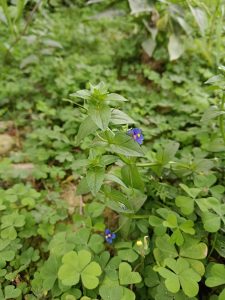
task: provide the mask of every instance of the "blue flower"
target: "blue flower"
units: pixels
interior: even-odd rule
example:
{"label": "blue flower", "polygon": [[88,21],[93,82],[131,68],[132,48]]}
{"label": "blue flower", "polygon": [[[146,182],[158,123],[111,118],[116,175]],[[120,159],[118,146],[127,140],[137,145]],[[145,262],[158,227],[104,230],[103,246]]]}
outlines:
{"label": "blue flower", "polygon": [[127,133],[129,135],[133,138],[133,140],[137,142],[138,144],[142,144],[144,139],[143,135],[142,134],[142,130],[138,128],[135,128],[128,130]]}
{"label": "blue flower", "polygon": [[110,229],[106,229],[105,232],[105,239],[107,243],[112,244],[114,238],[115,239],[116,238],[116,234],[111,232]]}

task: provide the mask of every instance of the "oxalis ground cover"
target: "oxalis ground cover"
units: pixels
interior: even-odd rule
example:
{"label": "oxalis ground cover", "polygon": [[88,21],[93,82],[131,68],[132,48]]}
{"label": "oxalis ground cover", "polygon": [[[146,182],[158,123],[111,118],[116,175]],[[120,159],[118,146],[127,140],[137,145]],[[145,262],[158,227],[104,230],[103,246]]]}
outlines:
{"label": "oxalis ground cover", "polygon": [[1,54],[0,111],[0,299],[93,300],[173,300],[225,300],[225,228],[224,177],[225,147],[224,112],[225,65],[224,56],[224,1],[139,1],[135,0],[111,1],[10,1],[0,0],[0,50]]}

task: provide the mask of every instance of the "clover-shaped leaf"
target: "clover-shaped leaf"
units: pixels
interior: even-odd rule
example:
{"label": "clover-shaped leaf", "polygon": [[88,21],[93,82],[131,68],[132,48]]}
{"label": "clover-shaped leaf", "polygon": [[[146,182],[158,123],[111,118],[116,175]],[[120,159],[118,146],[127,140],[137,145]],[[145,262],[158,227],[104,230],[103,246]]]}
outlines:
{"label": "clover-shaped leaf", "polygon": [[91,252],[84,250],[78,251],[80,252],[71,251],[64,255],[62,260],[63,264],[60,268],[58,273],[58,277],[64,285],[69,286],[76,285],[80,280],[80,276],[84,286],[88,289],[93,289],[98,286],[99,282],[98,276],[100,276],[102,272],[99,264],[95,262],[91,262]]}
{"label": "clover-shaped leaf", "polygon": [[182,213],[185,215],[189,215],[193,213],[194,209],[194,199],[190,197],[179,195],[181,196],[177,196],[177,198],[175,200],[176,206],[180,208]]}
{"label": "clover-shaped leaf", "polygon": [[176,250],[175,246],[171,243],[170,238],[166,233],[165,235],[161,237],[157,237],[156,240],[155,245],[156,243],[156,248],[154,248],[153,253],[156,261],[160,263],[160,264],[163,263],[164,259],[170,257],[174,258],[178,256],[177,250]]}
{"label": "clover-shaped leaf", "polygon": [[222,264],[213,264],[211,267],[209,264],[209,269],[207,273],[207,278],[205,284],[209,287],[213,287],[225,284],[225,266]]}
{"label": "clover-shaped leaf", "polygon": [[208,248],[206,244],[198,241],[197,239],[192,238],[188,236],[185,236],[185,243],[181,246],[180,251],[180,256],[193,259],[203,259],[207,256]]}
{"label": "clover-shaped leaf", "polygon": [[9,285],[7,286],[6,286],[4,290],[5,294],[5,298],[3,299],[14,299],[20,296],[21,294],[21,290],[19,288],[15,288],[13,285]]}
{"label": "clover-shaped leaf", "polygon": [[182,258],[179,258],[176,260],[172,258],[169,258],[165,259],[165,266],[168,266],[168,268],[164,267],[156,267],[156,271],[159,272],[160,275],[166,279],[165,284],[168,290],[173,293],[177,293],[180,289],[180,285],[182,287],[183,291],[187,296],[192,297],[193,297],[198,294],[199,288],[198,283],[201,279],[201,276],[192,269],[189,264],[188,261]]}
{"label": "clover-shaped leaf", "polygon": [[131,267],[128,263],[124,262],[121,262],[119,266],[119,276],[120,284],[125,285],[133,284],[141,282],[142,279],[139,273],[137,272],[132,272],[132,268]]}

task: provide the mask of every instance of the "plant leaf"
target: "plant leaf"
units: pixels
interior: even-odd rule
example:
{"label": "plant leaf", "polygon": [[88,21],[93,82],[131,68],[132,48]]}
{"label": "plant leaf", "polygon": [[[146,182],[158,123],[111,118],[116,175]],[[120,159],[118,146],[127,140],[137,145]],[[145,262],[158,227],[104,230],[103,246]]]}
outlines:
{"label": "plant leaf", "polygon": [[183,53],[184,52],[184,48],[183,45],[180,40],[179,37],[173,34],[171,34],[169,39],[168,48],[170,59],[170,61],[178,59]]}

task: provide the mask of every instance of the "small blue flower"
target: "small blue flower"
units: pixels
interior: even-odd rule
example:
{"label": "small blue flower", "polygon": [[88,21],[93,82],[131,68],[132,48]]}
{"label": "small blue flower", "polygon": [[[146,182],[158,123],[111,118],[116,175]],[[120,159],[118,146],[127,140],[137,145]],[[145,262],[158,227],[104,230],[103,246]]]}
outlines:
{"label": "small blue flower", "polygon": [[142,134],[142,130],[138,128],[135,128],[128,130],[127,133],[129,135],[133,138],[133,140],[137,142],[138,144],[142,144],[144,139],[143,135]]}
{"label": "small blue flower", "polygon": [[116,234],[111,232],[111,230],[110,229],[106,229],[105,232],[105,239],[107,243],[112,244],[114,238],[115,239],[116,238]]}

